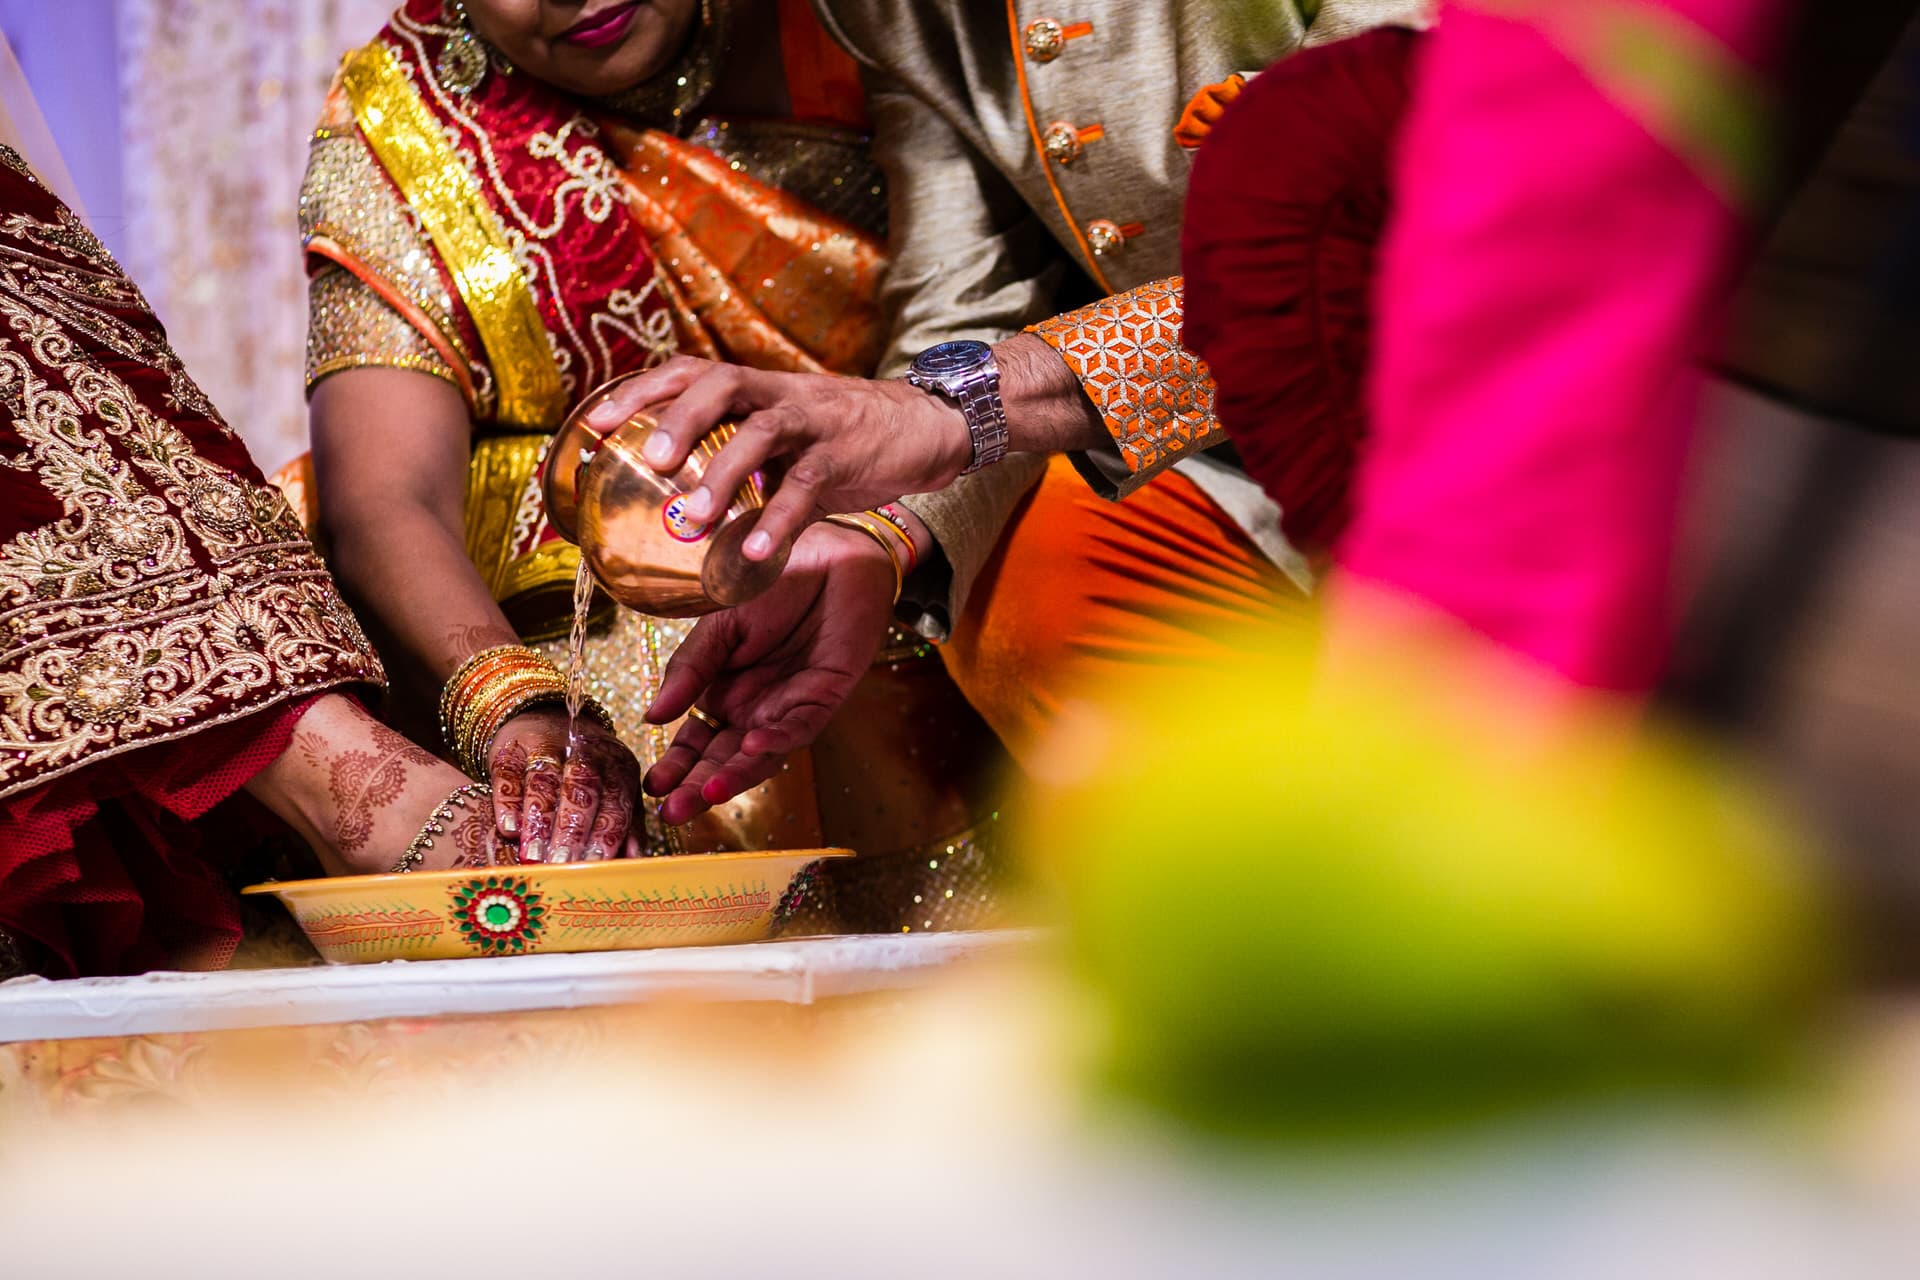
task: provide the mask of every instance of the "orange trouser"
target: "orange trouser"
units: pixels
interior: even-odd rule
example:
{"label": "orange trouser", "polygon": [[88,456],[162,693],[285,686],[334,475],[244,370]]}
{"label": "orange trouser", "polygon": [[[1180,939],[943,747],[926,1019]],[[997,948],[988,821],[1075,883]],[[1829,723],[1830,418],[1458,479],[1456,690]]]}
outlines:
{"label": "orange trouser", "polygon": [[1307,599],[1190,480],[1168,471],[1117,504],[1094,495],[1066,458],[1058,457],[1015,515],[979,579],[943,656],[958,686],[1020,762],[1068,698],[1113,695],[1165,674],[1164,668],[1208,663],[1232,652],[1219,635],[1278,613],[1306,617]]}

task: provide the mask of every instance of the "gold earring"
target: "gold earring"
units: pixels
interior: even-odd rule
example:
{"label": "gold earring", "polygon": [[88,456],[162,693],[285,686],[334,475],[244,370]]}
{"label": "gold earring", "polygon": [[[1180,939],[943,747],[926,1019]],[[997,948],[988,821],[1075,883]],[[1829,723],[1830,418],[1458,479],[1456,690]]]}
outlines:
{"label": "gold earring", "polygon": [[444,46],[435,61],[435,73],[444,88],[463,97],[471,94],[484,80],[488,67],[488,49],[473,29],[463,0],[451,0],[452,16],[457,29]]}

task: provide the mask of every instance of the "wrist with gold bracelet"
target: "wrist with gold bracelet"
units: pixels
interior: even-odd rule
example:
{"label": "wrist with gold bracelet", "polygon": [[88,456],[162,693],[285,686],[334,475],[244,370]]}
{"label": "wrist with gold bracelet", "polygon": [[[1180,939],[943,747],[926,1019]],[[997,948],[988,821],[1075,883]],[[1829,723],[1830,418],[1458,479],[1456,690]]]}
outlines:
{"label": "wrist with gold bracelet", "polygon": [[468,658],[443,686],[440,708],[441,733],[458,766],[475,778],[487,777],[487,759],[480,746],[488,744],[510,715],[541,700],[565,697],[565,681],[555,664],[524,645],[506,644],[484,649]]}
{"label": "wrist with gold bracelet", "polygon": [[895,545],[896,538],[911,545],[909,540],[884,519],[872,513],[836,513],[825,517],[826,522],[863,533],[877,543],[886,554],[894,573],[895,583],[892,600],[897,605],[904,588],[906,574],[901,556]]}

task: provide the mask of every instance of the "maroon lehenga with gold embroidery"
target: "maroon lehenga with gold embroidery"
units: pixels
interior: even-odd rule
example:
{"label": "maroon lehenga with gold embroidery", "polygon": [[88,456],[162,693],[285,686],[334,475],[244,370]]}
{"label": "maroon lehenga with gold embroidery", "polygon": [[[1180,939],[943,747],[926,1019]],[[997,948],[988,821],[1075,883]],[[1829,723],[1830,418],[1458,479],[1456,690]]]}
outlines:
{"label": "maroon lehenga with gold embroidery", "polygon": [[130,972],[159,965],[214,968],[230,957],[240,935],[237,905],[205,851],[221,838],[207,816],[282,752],[313,694],[338,685],[383,679],[377,659],[292,512],[181,366],[144,299],[95,238],[9,149],[0,148],[0,978],[25,968],[56,975]]}
{"label": "maroon lehenga with gold embroidery", "polygon": [[[476,87],[445,83],[442,52],[461,33],[442,0],[407,0],[373,42],[347,55],[315,136],[300,216],[311,277],[308,385],[345,370],[378,365],[445,379],[462,393],[475,427],[464,529],[470,558],[523,638],[560,659],[578,553],[547,526],[538,483],[548,441],[568,411],[604,381],[683,352],[762,368],[866,374],[883,338],[877,288],[885,266],[883,185],[866,149],[857,71],[799,0],[777,4],[794,120],[691,120],[673,131],[644,127],[607,104],[578,100],[492,57]],[[981,919],[986,880],[974,833],[992,739],[924,647],[903,634],[832,729],[782,777],[708,815],[690,832],[651,831],[654,848],[740,848],[838,843],[893,858],[886,888],[842,894],[830,916],[847,927],[898,929],[970,923]],[[587,684],[642,761],[658,757],[670,735],[641,720],[664,661],[690,625],[605,609],[587,650]],[[298,495],[314,481],[299,466],[282,480]],[[859,874],[880,877],[877,859]]]}

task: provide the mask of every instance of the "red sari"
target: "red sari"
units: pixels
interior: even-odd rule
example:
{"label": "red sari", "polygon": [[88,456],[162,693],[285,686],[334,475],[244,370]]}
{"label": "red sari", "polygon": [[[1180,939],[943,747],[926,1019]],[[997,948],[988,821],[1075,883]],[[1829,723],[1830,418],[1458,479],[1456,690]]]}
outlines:
{"label": "red sari", "polygon": [[296,719],[320,689],[383,678],[378,661],[292,513],[172,354],[158,320],[100,243],[9,149],[0,148],[0,740],[0,959],[55,976],[130,972],[157,966],[218,967],[240,938],[236,904],[201,848],[211,829],[202,820],[284,750]]}
{"label": "red sari", "polygon": [[[303,244],[315,279],[308,385],[345,368],[406,367],[448,380],[461,392],[477,429],[468,500],[468,552],[510,619],[530,640],[564,634],[578,554],[546,524],[535,477],[548,438],[573,406],[606,381],[682,353],[767,369],[864,374],[877,359],[883,330],[876,292],[886,259],[879,239],[750,173],[738,159],[658,130],[634,128],[602,105],[578,99],[523,73],[489,72],[467,93],[443,83],[440,56],[457,31],[443,0],[407,0],[373,42],[348,54],[321,118],[302,199]],[[795,110],[791,156],[825,145],[806,133],[844,131],[865,118],[851,61],[831,45],[805,5],[784,0],[780,26]],[[303,499],[312,481],[304,459],[279,479]]]}

